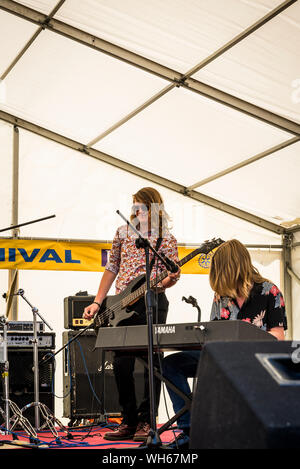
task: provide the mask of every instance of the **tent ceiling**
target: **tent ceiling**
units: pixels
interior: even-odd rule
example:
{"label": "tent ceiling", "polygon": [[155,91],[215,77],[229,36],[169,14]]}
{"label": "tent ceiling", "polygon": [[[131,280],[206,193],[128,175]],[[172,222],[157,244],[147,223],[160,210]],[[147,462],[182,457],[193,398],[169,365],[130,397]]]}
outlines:
{"label": "tent ceiling", "polygon": [[[110,154],[118,154],[121,158],[134,164],[139,164],[142,157],[145,162],[143,166],[150,171],[158,173],[163,176],[188,186],[195,182],[195,175],[200,178],[209,176],[225,168],[290,138],[289,134],[213,101],[181,88],[176,88],[95,145],[95,148]],[[172,155],[172,162],[171,166],[168,155]],[[140,138],[135,138],[136,132]],[[125,145],[130,140],[130,146]]]}
{"label": "tent ceiling", "polygon": [[286,11],[269,22],[240,43],[194,75],[195,78],[255,104],[300,123],[299,102],[294,97],[296,81],[300,76],[300,62],[299,58],[300,42],[300,7],[297,3],[290,6]]}
{"label": "tent ceiling", "polygon": [[[7,99],[2,108],[21,117],[72,138],[87,143],[96,135],[111,125],[164,86],[164,81],[147,73],[62,37],[44,30],[23,57],[16,65],[6,79],[6,89]],[[24,94],[24,85],[27,90]]]}
{"label": "tent ceiling", "polygon": [[[69,0],[59,2],[30,0],[16,3],[38,10],[41,14],[23,8],[23,19],[0,10],[0,31],[4,31],[2,24],[6,25],[6,37],[16,36],[0,59],[2,74],[36,30],[36,26],[57,6],[57,10],[48,30],[41,32],[14,66],[6,78],[6,101],[0,105],[2,110],[109,154],[175,182],[184,188],[244,161],[300,134],[299,104],[293,97],[293,80],[300,76],[298,59],[300,19],[299,2],[228,0],[224,10],[221,0],[207,2],[154,0],[142,4],[136,0],[85,1]],[[299,145],[295,144],[202,186],[201,193],[195,191],[196,199],[205,201],[205,197],[213,197],[230,204],[238,201],[242,209],[277,223],[298,217],[299,198],[296,184],[285,187],[291,165],[299,166]],[[281,11],[223,53],[191,77],[185,76],[180,88],[175,87],[176,82],[220,48],[236,37],[279,5],[283,5]],[[253,190],[258,169],[264,177],[258,190]],[[0,8],[15,8],[16,2],[0,0]],[[77,33],[80,44],[72,40]],[[156,96],[169,85],[168,91]],[[35,22],[25,21],[30,15]],[[115,126],[109,134],[102,133]],[[83,44],[95,45],[94,49]]]}
{"label": "tent ceiling", "polygon": [[[5,47],[1,46],[0,63],[0,77],[4,73],[6,69],[15,58],[19,51],[30,38],[38,28],[34,25],[17,17],[5,12],[0,9],[0,22],[1,26],[0,31],[0,40],[2,45],[5,44]],[[15,32],[18,31],[18,34]]]}
{"label": "tent ceiling", "polygon": [[195,1],[154,0],[144,3],[142,9],[139,2],[135,0],[124,1],[116,0],[103,1],[89,0],[85,3],[84,12],[80,0],[64,3],[56,17],[60,20],[134,52],[180,72],[185,73],[196,64],[218,49],[242,31],[251,25],[281,2],[277,0],[269,0],[261,2],[242,2],[234,0],[226,0],[226,8],[221,8],[221,0]]}

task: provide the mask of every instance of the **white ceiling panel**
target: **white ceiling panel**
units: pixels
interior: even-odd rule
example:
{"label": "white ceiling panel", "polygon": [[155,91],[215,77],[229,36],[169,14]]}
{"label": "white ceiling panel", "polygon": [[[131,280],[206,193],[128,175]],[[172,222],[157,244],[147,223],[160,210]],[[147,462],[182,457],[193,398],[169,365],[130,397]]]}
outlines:
{"label": "white ceiling panel", "polygon": [[248,101],[300,123],[300,2],[296,2],[283,12],[217,59],[197,73],[193,77]]}
{"label": "white ceiling panel", "polygon": [[153,0],[149,1],[131,0],[68,0],[54,17],[150,59],[181,72],[186,72],[192,67],[256,21],[281,2],[277,0],[248,1],[244,0],[176,0]]}
{"label": "white ceiling panel", "polygon": [[121,127],[97,143],[95,148],[127,161],[159,175],[188,186],[198,181],[267,149],[272,146],[290,138],[290,135],[251,117],[196,94],[185,90],[176,88]]}
{"label": "white ceiling panel", "polygon": [[0,10],[0,42],[1,46],[0,53],[0,78],[18,54],[23,48],[27,42],[33,35],[37,29],[37,26],[21,19],[15,16]]}
{"label": "white ceiling panel", "polygon": [[49,14],[51,12],[58,2],[58,0],[16,0],[16,3],[19,3],[33,9],[43,13],[45,14]]}
{"label": "white ceiling panel", "polygon": [[1,108],[11,113],[79,141],[87,143],[103,131],[165,86],[165,81],[147,73],[56,34],[43,31],[6,79],[6,101]]}
{"label": "white ceiling panel", "polygon": [[255,214],[278,224],[287,221],[300,217],[299,167],[300,155],[300,142],[295,144],[248,166],[218,179],[201,187],[201,192]]}

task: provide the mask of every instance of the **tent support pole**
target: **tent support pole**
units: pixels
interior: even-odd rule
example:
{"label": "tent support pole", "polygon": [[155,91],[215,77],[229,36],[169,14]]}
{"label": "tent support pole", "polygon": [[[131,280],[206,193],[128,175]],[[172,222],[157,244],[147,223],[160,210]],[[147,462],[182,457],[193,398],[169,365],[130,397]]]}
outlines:
{"label": "tent support pole", "polygon": [[284,293],[284,297],[286,308],[287,321],[288,321],[287,339],[290,340],[293,338],[293,322],[292,299],[292,282],[291,277],[289,273],[289,269],[291,268],[291,255],[292,243],[293,235],[289,234],[284,234],[282,238],[283,238],[283,249],[282,253],[283,259],[282,258],[283,277]]}
{"label": "tent support pole", "polygon": [[[18,223],[19,201],[19,130],[17,126],[14,126],[13,131],[13,161],[12,163],[13,167],[12,176],[12,226],[17,225]],[[18,298],[16,295],[13,299],[9,316],[9,320],[18,320]],[[12,282],[15,272],[15,270],[10,269],[8,276],[9,288]],[[12,231],[12,238],[18,238],[19,230],[14,228]],[[18,271],[17,274],[17,279],[16,288],[18,288]]]}

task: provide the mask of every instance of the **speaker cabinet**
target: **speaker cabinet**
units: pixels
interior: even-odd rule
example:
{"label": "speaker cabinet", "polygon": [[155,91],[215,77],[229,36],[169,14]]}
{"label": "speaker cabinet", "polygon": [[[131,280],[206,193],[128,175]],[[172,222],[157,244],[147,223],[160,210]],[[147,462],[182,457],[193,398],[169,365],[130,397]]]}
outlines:
{"label": "speaker cabinet", "polygon": [[191,417],[191,432],[190,449],[222,449],[299,448],[300,442],[300,408],[299,404],[300,390],[300,363],[292,360],[291,355],[295,350],[288,341],[278,341],[274,342],[224,342],[207,344],[202,350],[198,368],[197,385],[193,398]]}
{"label": "speaker cabinet", "polygon": [[[121,408],[119,404],[118,393],[113,370],[113,352],[107,351],[104,354],[99,348],[95,349],[96,335],[95,331],[91,330],[87,330],[68,345],[64,350],[64,362],[63,381],[64,389],[63,412],[64,417],[70,418],[71,422],[77,419],[88,418],[96,418],[102,415],[108,415],[112,416],[121,414]],[[144,367],[136,360],[134,375],[136,386],[136,391],[137,405],[141,402],[144,390]],[[63,344],[66,345],[79,331],[65,331],[63,334]]]}
{"label": "speaker cabinet", "polygon": [[[9,375],[9,399],[12,401],[21,409],[28,404],[32,403],[35,399],[34,394],[33,349],[14,348],[10,347],[8,349]],[[52,391],[54,388],[54,358],[50,358],[45,363],[41,362],[42,358],[46,356],[50,353],[53,353],[51,349],[43,349],[38,351],[39,367],[39,401],[48,407],[52,414],[54,414],[54,395]],[[24,417],[28,418],[33,427],[35,422],[34,411],[34,407],[31,407],[24,412]],[[0,393],[3,394],[3,379],[0,382]],[[43,423],[41,417],[41,424]]]}

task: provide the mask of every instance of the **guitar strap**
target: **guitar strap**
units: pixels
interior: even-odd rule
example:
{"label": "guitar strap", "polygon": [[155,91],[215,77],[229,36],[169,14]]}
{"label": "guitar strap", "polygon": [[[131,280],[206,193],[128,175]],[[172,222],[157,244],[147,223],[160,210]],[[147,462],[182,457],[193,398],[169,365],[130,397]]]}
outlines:
{"label": "guitar strap", "polygon": [[[155,250],[158,251],[159,248],[161,244],[163,237],[162,239],[161,237],[157,239]],[[150,273],[151,273],[155,260],[155,256],[154,254],[150,264]]]}

